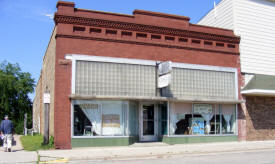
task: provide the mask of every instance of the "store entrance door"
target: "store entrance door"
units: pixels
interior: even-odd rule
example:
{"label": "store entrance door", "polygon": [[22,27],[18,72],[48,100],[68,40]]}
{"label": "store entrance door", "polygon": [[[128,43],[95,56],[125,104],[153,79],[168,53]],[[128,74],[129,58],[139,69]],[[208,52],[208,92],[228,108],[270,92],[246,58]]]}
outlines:
{"label": "store entrance door", "polygon": [[157,115],[158,117],[157,110],[157,105],[153,103],[141,103],[140,106],[140,127],[140,141],[157,141],[157,133],[158,135],[157,128],[158,130],[157,123]]}

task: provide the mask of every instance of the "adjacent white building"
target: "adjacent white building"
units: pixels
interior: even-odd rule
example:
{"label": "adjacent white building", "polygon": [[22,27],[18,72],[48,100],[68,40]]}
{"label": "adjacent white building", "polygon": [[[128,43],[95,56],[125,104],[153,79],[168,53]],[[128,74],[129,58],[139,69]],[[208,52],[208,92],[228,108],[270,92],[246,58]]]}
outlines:
{"label": "adjacent white building", "polygon": [[233,32],[241,37],[240,47],[241,61],[241,67],[242,71],[246,76],[246,82],[252,77],[248,75],[258,74],[271,75],[275,75],[275,0],[223,0],[218,4],[198,22],[198,24],[223,28],[235,30]]}

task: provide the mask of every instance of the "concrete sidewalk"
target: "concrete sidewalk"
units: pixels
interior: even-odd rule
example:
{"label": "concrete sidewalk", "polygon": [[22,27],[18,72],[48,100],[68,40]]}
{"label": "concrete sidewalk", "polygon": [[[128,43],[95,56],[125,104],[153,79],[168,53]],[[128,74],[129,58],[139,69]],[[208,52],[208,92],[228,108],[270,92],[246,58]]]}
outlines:
{"label": "concrete sidewalk", "polygon": [[36,152],[31,152],[20,150],[22,151],[5,152],[1,149],[0,154],[0,163],[3,164],[7,164],[22,163],[27,164],[31,163],[35,164],[36,163],[38,159],[37,154]]}
{"label": "concrete sidewalk", "polygon": [[188,144],[169,145],[158,143],[143,143],[139,145],[135,146],[115,147],[106,147],[84,148],[75,148],[71,150],[57,150],[39,151],[38,153],[40,156],[41,161],[48,161],[52,159],[61,159],[65,161],[68,160],[84,160],[107,159],[113,159],[134,158],[155,157],[159,157],[173,155],[203,154],[209,153],[232,152],[249,151],[256,150],[275,149],[275,141],[251,141],[247,142],[234,142],[212,143]]}
{"label": "concrete sidewalk", "polygon": [[14,135],[14,140],[12,148],[12,152],[4,152],[4,150],[1,146],[0,153],[0,163],[2,164],[6,164],[23,163],[36,163],[38,159],[38,156],[36,152],[24,151],[21,144],[20,139],[21,136],[19,135]]}

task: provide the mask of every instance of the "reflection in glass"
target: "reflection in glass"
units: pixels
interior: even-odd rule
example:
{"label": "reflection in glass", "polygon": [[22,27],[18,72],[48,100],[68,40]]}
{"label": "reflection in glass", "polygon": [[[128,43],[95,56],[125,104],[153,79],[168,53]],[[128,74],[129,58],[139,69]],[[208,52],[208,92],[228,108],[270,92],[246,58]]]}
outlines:
{"label": "reflection in glass", "polygon": [[158,132],[159,130],[159,134],[160,136],[163,135],[167,135],[167,103],[163,103],[165,104],[160,104],[158,110],[159,108],[158,112],[158,116],[159,120],[158,121],[159,128]]}
{"label": "reflection in glass", "polygon": [[154,135],[154,104],[150,105],[143,105],[143,135]]}
{"label": "reflection in glass", "polygon": [[154,121],[143,121],[143,135],[154,135]]}
{"label": "reflection in glass", "polygon": [[143,105],[143,119],[147,119],[150,120],[154,119],[154,105]]}
{"label": "reflection in glass", "polygon": [[101,101],[75,100],[73,108],[74,106],[73,113],[74,111],[73,126],[74,127],[73,132],[74,136],[122,136],[126,134],[126,125],[127,127],[126,121],[127,107],[126,102],[120,101]]}

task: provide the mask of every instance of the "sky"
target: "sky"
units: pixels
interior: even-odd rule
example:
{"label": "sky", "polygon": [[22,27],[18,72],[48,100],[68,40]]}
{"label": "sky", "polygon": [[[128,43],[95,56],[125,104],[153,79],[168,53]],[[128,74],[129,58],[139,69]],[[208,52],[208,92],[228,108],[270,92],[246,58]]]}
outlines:
{"label": "sky", "polygon": [[[0,0],[0,62],[6,61],[12,63],[18,63],[24,72],[30,72],[36,83],[39,78],[42,66],[42,62],[54,25],[53,17],[56,7],[57,0]],[[196,23],[213,8],[214,2],[218,3],[222,0],[127,0],[74,0],[76,7],[86,9],[103,11],[133,15],[131,14],[135,9],[139,9],[165,13],[186,16],[190,17],[190,22],[195,24]],[[29,95],[31,99],[35,98],[33,93]]]}

